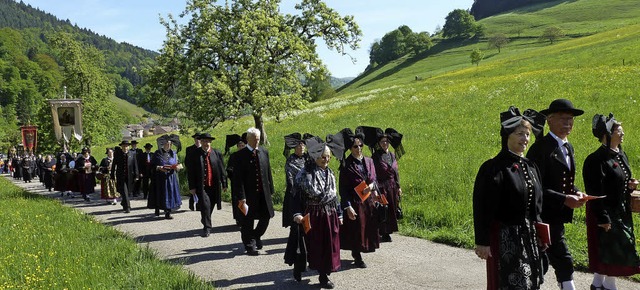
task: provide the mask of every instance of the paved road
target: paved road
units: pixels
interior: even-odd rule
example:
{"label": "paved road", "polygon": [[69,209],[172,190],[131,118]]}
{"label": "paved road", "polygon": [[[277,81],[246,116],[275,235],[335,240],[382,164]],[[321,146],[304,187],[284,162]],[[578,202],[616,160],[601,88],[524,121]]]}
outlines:
{"label": "paved road", "polygon": [[[144,247],[148,246],[156,251],[161,258],[177,263],[221,289],[318,289],[318,276],[316,271],[307,271],[299,284],[292,277],[292,268],[284,263],[283,258],[288,230],[281,227],[281,215],[277,212],[263,238],[264,246],[257,257],[245,255],[240,239],[239,229],[232,218],[230,204],[224,204],[221,211],[213,211],[214,230],[209,238],[200,237],[202,227],[199,212],[188,211],[187,200],[182,203],[184,209],[175,214],[173,220],[166,220],[162,217],[155,217],[152,210],[146,209],[146,200],[132,200],[132,213],[124,214],[120,205],[108,205],[99,198],[99,193],[93,194],[90,202],[85,202],[79,197],[61,197],[57,194],[48,192],[37,182],[29,183],[17,182],[11,179],[17,185],[32,192],[58,199],[63,203],[93,216],[98,220],[128,234]],[[329,276],[338,289],[485,289],[485,264],[472,251],[448,246],[416,238],[393,235],[393,243],[382,243],[380,248],[374,253],[362,254],[369,268],[363,269],[353,268],[349,251],[341,251],[342,270]],[[575,273],[577,289],[589,289],[592,275],[585,273]],[[547,273],[542,289],[558,289],[551,273]],[[618,283],[619,289],[640,289],[640,284],[624,280]]]}

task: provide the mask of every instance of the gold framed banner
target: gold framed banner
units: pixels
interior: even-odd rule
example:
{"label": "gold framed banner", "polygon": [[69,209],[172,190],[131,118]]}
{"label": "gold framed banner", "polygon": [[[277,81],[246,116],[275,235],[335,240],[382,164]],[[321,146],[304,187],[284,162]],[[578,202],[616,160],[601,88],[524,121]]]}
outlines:
{"label": "gold framed banner", "polygon": [[78,99],[60,99],[56,100],[48,100],[52,110],[53,123],[56,139],[59,141],[63,140],[68,143],[72,137],[81,142],[83,136],[82,123],[82,100]]}
{"label": "gold framed banner", "polygon": [[21,128],[22,142],[23,146],[27,152],[29,152],[33,153],[37,147],[37,126],[22,126]]}

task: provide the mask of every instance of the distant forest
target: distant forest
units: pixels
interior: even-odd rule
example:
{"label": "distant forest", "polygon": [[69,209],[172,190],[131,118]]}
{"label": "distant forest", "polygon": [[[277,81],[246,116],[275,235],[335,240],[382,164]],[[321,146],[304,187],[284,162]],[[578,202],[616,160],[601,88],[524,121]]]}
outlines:
{"label": "distant forest", "polygon": [[559,1],[557,0],[474,0],[470,13],[477,20],[478,20],[520,7],[531,5],[539,3]]}
{"label": "distant forest", "polygon": [[[134,95],[134,87],[142,83],[142,79],[136,70],[147,64],[152,64],[158,53],[126,43],[119,43],[110,38],[98,34],[88,29],[78,27],[68,20],[61,20],[53,15],[32,7],[21,1],[17,2],[10,0],[0,0],[0,28],[10,28],[23,31],[39,31],[36,36],[47,45],[48,43],[46,37],[48,32],[63,31],[71,33],[75,36],[76,40],[95,47],[104,54],[107,69],[114,84],[116,96],[136,104],[139,98]],[[30,48],[32,54],[39,52],[36,46]]]}

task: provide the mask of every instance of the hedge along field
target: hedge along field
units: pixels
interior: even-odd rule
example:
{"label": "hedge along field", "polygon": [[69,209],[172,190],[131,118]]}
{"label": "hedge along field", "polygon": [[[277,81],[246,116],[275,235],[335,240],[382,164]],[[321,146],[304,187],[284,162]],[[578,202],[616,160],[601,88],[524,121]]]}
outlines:
{"label": "hedge along field", "polygon": [[0,177],[0,207],[2,211],[0,218],[0,274],[0,289],[214,289],[193,274],[185,272],[182,267],[159,260],[151,249],[140,247],[130,238],[110,227],[105,226],[80,211],[66,207],[54,200],[29,193],[15,186],[4,177]]}
{"label": "hedge along field", "polygon": [[[365,84],[366,80],[376,76],[367,76],[346,89],[336,98],[315,103],[279,122],[269,119],[266,126],[271,144],[269,148],[276,187],[276,200],[280,200],[284,189],[284,158],[282,154],[283,136],[292,132],[307,132],[321,136],[335,133],[346,126],[352,129],[360,125],[395,128],[404,134],[403,144],[408,153],[399,160],[401,182],[405,197],[403,201],[406,218],[402,221],[401,233],[468,248],[473,247],[472,193],[475,176],[481,163],[497,154],[500,149],[499,114],[513,104],[523,110],[527,108],[542,110],[555,98],[568,98],[587,113],[576,118],[573,132],[569,138],[576,148],[577,186],[583,188],[581,172],[583,160],[600,145],[591,132],[591,119],[595,113],[606,114],[613,112],[618,120],[622,121],[626,134],[624,146],[636,176],[640,170],[640,125],[637,116],[640,94],[637,82],[640,72],[639,25],[628,27],[583,38],[567,40],[554,45],[537,44],[509,54],[484,60],[479,67],[468,65],[464,68],[447,71],[429,78],[415,81],[415,71],[431,66],[428,60],[416,62],[396,72],[391,64],[384,69],[394,72],[379,80]],[[586,269],[586,230],[584,224],[584,209],[578,209],[574,215],[575,221],[567,226],[568,238],[578,268]],[[216,129],[217,135],[243,131],[253,124],[250,119],[242,119],[233,123],[225,123]],[[455,58],[468,57],[466,52],[449,53],[432,57],[443,63]],[[333,159],[331,166],[337,174],[337,163]],[[622,58],[629,60],[623,67]],[[220,148],[222,141],[217,141],[216,147]],[[385,74],[383,69],[377,75]]]}

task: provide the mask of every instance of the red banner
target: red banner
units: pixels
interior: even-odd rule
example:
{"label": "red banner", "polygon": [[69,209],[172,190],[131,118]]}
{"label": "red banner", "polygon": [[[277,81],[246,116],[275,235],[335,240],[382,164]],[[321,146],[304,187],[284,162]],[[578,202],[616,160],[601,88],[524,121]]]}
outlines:
{"label": "red banner", "polygon": [[26,151],[30,152],[34,152],[34,151],[37,147],[37,127],[35,126],[23,126],[21,127],[22,139],[22,143]]}

